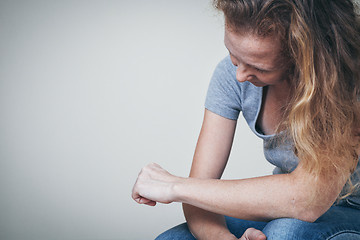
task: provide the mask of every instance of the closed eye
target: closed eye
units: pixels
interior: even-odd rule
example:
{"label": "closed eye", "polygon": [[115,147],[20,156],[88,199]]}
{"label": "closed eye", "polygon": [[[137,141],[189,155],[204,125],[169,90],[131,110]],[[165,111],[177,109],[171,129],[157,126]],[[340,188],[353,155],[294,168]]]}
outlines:
{"label": "closed eye", "polygon": [[262,69],[261,69],[254,67],[255,70],[260,73],[267,73],[270,71]]}
{"label": "closed eye", "polygon": [[[246,64],[247,66],[252,68],[256,71],[261,74],[265,74],[270,72],[269,70],[261,69],[256,67],[252,65]],[[231,60],[233,65],[237,67],[238,65],[237,63],[240,61],[229,51],[230,58]]]}

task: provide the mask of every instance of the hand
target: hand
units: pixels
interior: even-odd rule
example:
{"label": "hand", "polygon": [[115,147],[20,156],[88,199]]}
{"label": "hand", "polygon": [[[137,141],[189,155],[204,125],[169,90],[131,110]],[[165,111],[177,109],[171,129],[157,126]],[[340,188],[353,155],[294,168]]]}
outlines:
{"label": "hand", "polygon": [[182,179],[171,174],[159,166],[158,164],[152,163],[143,168],[139,174],[135,184],[132,191],[132,197],[137,203],[146,205],[155,206],[157,202],[163,203],[167,204],[175,201],[175,195],[173,190],[173,186]]}
{"label": "hand", "polygon": [[239,240],[266,240],[266,236],[259,230],[252,228],[248,228],[243,235]]}

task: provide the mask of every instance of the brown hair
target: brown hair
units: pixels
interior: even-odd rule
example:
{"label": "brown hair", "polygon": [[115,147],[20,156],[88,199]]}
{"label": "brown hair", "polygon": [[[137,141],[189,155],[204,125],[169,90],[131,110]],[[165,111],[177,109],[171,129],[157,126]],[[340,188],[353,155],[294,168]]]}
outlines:
{"label": "brown hair", "polygon": [[287,129],[295,145],[295,151],[305,169],[317,176],[330,173],[327,172],[334,169],[348,178],[350,171],[354,171],[358,162],[358,156],[354,148],[359,146],[359,141],[355,137],[354,130],[359,128],[360,116],[359,98],[360,94],[360,25],[354,3],[348,0],[214,0],[215,7],[224,13],[226,22],[231,28],[262,36],[277,34],[282,39],[285,51],[293,65],[291,69],[293,95],[286,112],[286,116],[277,129]]}

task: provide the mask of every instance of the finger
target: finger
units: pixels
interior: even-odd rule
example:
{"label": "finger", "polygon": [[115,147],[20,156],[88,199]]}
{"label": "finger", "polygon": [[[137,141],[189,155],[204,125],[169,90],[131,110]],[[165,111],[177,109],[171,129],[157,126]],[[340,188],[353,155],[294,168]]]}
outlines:
{"label": "finger", "polygon": [[153,201],[149,201],[149,202],[143,204],[150,206],[153,206],[151,207],[156,206],[157,202]]}
{"label": "finger", "polygon": [[144,203],[149,201],[149,199],[147,199],[141,196],[136,189],[136,187],[134,187],[132,192],[132,196],[133,200],[137,202],[139,204],[144,204]]}
{"label": "finger", "polygon": [[139,202],[141,204],[145,204],[153,206],[155,206],[156,202],[152,200],[142,197],[141,198]]}
{"label": "finger", "polygon": [[136,184],[135,184],[132,190],[132,192],[131,196],[133,199],[134,200],[138,203],[140,203],[140,199],[142,198],[139,194],[136,188]]}
{"label": "finger", "polygon": [[266,238],[266,236],[259,230],[252,228],[248,228],[240,239],[241,240],[265,240]]}
{"label": "finger", "polygon": [[154,206],[158,203],[155,201],[153,201],[143,197],[139,196],[140,197],[133,199],[139,204],[143,204],[151,206]]}

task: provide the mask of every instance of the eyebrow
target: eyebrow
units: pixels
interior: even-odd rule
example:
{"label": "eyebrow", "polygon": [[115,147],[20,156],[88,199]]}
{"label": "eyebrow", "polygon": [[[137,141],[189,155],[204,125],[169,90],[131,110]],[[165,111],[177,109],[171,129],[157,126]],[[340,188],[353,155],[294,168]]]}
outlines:
{"label": "eyebrow", "polygon": [[[278,69],[276,68],[266,69],[262,67],[247,63],[244,63],[248,66],[252,68],[257,69],[261,71],[268,72],[276,71]],[[225,46],[227,49],[230,55],[236,59],[237,60],[239,60],[239,58],[233,54],[231,52],[226,46],[225,44]]]}

